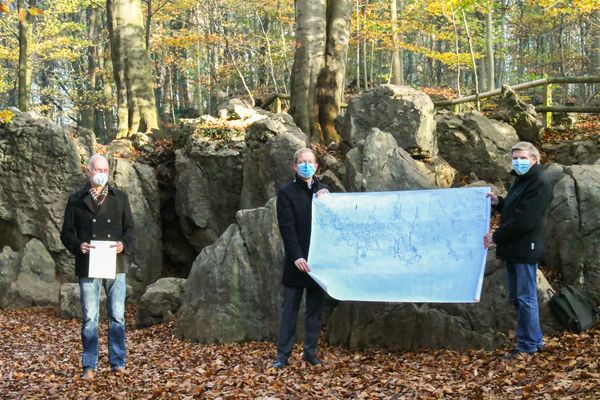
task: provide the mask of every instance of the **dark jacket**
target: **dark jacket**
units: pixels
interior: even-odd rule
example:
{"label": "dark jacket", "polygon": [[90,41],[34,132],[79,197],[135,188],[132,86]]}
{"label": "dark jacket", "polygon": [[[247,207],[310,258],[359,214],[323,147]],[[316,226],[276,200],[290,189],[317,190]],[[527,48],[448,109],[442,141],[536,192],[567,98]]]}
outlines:
{"label": "dark jacket", "polygon": [[322,189],[327,189],[327,186],[321,183],[315,176],[310,189],[306,182],[297,176],[295,181],[283,187],[277,194],[277,215],[280,232],[283,240],[285,252],[285,262],[283,267],[282,282],[285,286],[300,287],[317,287],[316,283],[308,274],[298,270],[293,262],[299,258],[308,259],[311,232],[312,204],[313,194]]}
{"label": "dark jacket", "polygon": [[102,205],[98,207],[88,192],[90,186],[86,186],[69,196],[65,212],[63,226],[61,232],[61,240],[63,244],[75,257],[75,272],[78,277],[88,277],[89,265],[89,253],[83,254],[80,249],[81,244],[93,240],[99,240],[122,241],[124,248],[123,252],[117,255],[117,273],[126,273],[126,264],[124,254],[131,249],[134,237],[134,223],[127,194],[115,188],[109,186],[108,193]]}
{"label": "dark jacket", "polygon": [[497,245],[496,254],[498,258],[511,262],[520,263],[539,263],[546,253],[546,246],[544,234],[546,219],[553,194],[553,188],[550,182],[543,172],[541,164],[534,164],[526,174],[519,176],[513,172],[516,178],[505,198],[499,198],[498,205],[494,208],[501,213],[500,225],[493,235],[493,240]]}

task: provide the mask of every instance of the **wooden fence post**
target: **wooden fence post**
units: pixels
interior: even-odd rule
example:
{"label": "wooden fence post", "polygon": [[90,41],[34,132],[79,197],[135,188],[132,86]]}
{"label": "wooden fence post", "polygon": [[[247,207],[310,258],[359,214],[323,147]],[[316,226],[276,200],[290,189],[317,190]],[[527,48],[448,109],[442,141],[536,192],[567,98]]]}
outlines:
{"label": "wooden fence post", "polygon": [[282,112],[282,102],[280,97],[277,97],[275,101],[276,107],[275,106],[277,115],[278,114]]}
{"label": "wooden fence post", "polygon": [[[552,94],[553,84],[546,84],[546,89],[544,103],[546,107],[552,106]],[[544,126],[547,128],[551,128],[552,122],[552,112],[547,112],[545,113],[544,122]]]}

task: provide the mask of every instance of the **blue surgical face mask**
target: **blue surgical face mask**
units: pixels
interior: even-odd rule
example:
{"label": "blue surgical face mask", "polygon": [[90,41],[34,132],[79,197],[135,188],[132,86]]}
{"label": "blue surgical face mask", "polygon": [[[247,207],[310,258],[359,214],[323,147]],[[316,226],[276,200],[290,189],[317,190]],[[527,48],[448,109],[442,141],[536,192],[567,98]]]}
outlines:
{"label": "blue surgical face mask", "polygon": [[304,163],[298,164],[298,167],[297,171],[300,176],[305,179],[309,179],[310,178],[315,174],[316,170],[314,163],[302,162]]}
{"label": "blue surgical face mask", "polygon": [[527,173],[530,169],[531,167],[531,163],[529,159],[513,159],[512,162],[512,166],[515,172],[519,175],[523,175]]}

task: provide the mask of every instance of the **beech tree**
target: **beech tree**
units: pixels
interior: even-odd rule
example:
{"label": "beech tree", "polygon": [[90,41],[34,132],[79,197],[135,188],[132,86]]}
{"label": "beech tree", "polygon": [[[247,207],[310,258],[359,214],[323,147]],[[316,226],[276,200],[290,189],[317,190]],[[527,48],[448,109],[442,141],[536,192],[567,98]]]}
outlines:
{"label": "beech tree", "polygon": [[349,22],[352,11],[352,0],[296,0],[296,48],[291,83],[291,102],[290,111],[297,125],[315,142],[326,143],[339,140],[339,136],[334,126],[334,120],[338,116],[343,94],[349,36]]}
{"label": "beech tree", "polygon": [[140,130],[149,133],[158,128],[158,119],[154,91],[154,80],[145,39],[144,17],[140,0],[106,0],[107,19],[114,79],[116,85],[118,125],[116,138],[121,138],[130,136]]}

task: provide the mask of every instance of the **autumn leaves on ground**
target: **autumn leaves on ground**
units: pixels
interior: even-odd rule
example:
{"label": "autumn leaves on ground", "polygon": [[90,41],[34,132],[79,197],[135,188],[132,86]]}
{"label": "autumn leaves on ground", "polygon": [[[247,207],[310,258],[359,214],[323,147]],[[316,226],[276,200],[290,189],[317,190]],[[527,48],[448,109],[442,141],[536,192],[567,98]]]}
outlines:
{"label": "autumn leaves on ground", "polygon": [[181,341],[173,336],[174,322],[145,329],[134,329],[134,308],[128,309],[128,377],[118,377],[112,374],[106,363],[106,324],[102,323],[99,374],[94,382],[80,381],[79,356],[80,352],[79,321],[59,319],[54,308],[30,308],[14,310],[0,310],[0,399],[48,399],[81,398],[110,399],[261,398],[281,399],[288,398],[344,398],[367,399],[390,398],[436,398],[493,399],[502,398],[593,399],[600,395],[600,329],[596,328],[580,335],[564,334],[560,337],[546,338],[546,350],[534,356],[521,356],[509,361],[502,358],[506,350],[457,352],[444,350],[430,350],[415,352],[392,352],[381,350],[359,350],[324,346],[321,353],[324,365],[320,367],[311,367],[301,361],[297,348],[289,367],[280,372],[270,367],[274,354],[274,344],[269,342],[252,342],[243,344],[209,345]]}

